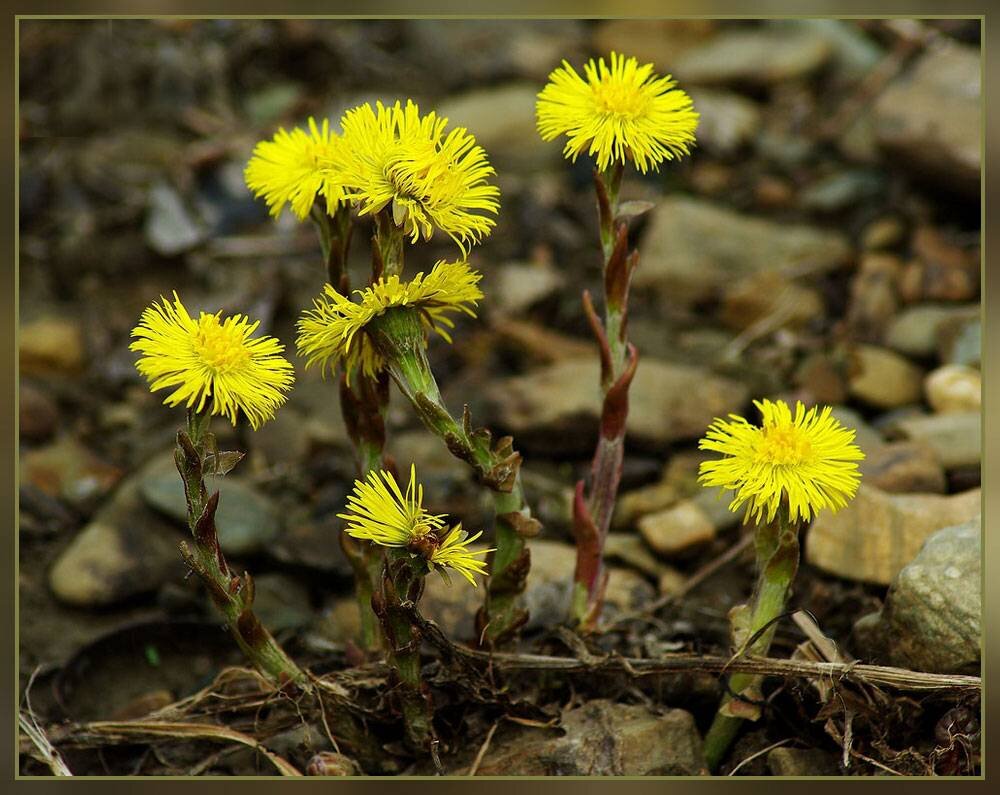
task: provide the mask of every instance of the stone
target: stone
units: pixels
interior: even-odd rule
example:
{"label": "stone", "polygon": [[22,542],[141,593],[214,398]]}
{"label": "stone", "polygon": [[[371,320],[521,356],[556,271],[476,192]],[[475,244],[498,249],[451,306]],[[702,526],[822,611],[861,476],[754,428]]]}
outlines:
{"label": "stone", "polygon": [[866,648],[892,665],[914,670],[938,673],[980,673],[982,608],[981,597],[981,516],[976,517],[967,522],[940,530],[929,537],[914,559],[900,571],[890,588],[882,610],[859,621],[854,634]]}
{"label": "stone", "polygon": [[982,379],[978,370],[964,365],[948,364],[934,370],[925,379],[924,388],[928,404],[938,413],[945,413],[979,411],[982,403],[981,393],[982,389]]}
{"label": "stone", "polygon": [[851,333],[851,338],[857,341],[879,342],[883,336],[887,325],[898,310],[899,303],[898,286],[902,265],[898,258],[890,254],[868,253],[863,256],[856,274],[851,280],[847,311],[845,321]]}
{"label": "stone", "polygon": [[144,231],[148,245],[158,254],[165,257],[173,257],[190,250],[206,240],[206,232],[190,214],[176,190],[165,183],[158,183],[150,189],[148,200],[148,208]]}
{"label": "stone", "polygon": [[605,561],[619,561],[652,578],[656,578],[667,573],[669,568],[655,557],[639,535],[632,533],[613,532],[608,535],[605,541],[604,554]]}
{"label": "stone", "polygon": [[853,397],[875,407],[886,409],[900,407],[920,401],[923,393],[923,371],[903,357],[887,349],[872,345],[860,344],[853,350],[852,373],[849,379],[849,392]]}
{"label": "stone", "polygon": [[[567,360],[503,380],[487,391],[494,397],[502,426],[513,433],[522,447],[530,443],[543,444],[549,452],[572,451],[582,452],[592,449],[601,405],[599,363],[595,357]],[[630,390],[630,408],[626,429],[632,441],[655,445],[700,437],[713,419],[741,409],[748,396],[747,388],[738,382],[714,374],[702,368],[642,357]]]}
{"label": "stone", "polygon": [[498,308],[507,313],[515,315],[523,313],[535,304],[549,296],[564,286],[566,279],[563,271],[559,270],[549,263],[509,262],[498,268],[489,270],[485,278],[487,284],[483,291],[490,295]]}
{"label": "stone", "polygon": [[697,504],[690,500],[684,500],[665,510],[645,516],[639,520],[638,527],[641,534],[652,549],[664,557],[672,557],[679,556],[701,547],[715,538],[715,528],[711,520]]}
{"label": "stone", "polygon": [[[905,308],[889,322],[884,338],[885,345],[908,356],[931,357],[937,352],[944,327],[954,320],[972,319],[978,322],[979,304],[958,306],[932,303],[924,303]],[[942,356],[942,361],[951,361],[948,357]],[[978,342],[976,348],[978,356]]]}
{"label": "stone", "polygon": [[[706,772],[699,734],[691,714],[677,708],[659,714],[642,705],[619,704],[598,698],[563,714],[558,728],[517,727],[503,732],[494,739],[478,767],[477,776],[545,776],[554,775],[599,776],[698,775]],[[454,773],[467,773],[468,767],[464,767]]]}
{"label": "stone", "polygon": [[763,271],[788,272],[808,262],[811,273],[821,273],[834,269],[848,260],[851,250],[845,235],[805,225],[778,222],[737,212],[708,201],[680,196],[670,196],[662,200],[650,214],[645,234],[639,247],[641,258],[633,282],[637,289],[654,289],[662,299],[683,306],[718,297],[726,286],[743,276]]}
{"label": "stone", "polygon": [[[210,476],[206,480],[206,486],[210,494],[216,489],[221,493],[215,519],[220,543],[225,553],[238,556],[260,552],[279,536],[283,525],[281,515],[270,499],[230,473],[223,477]],[[182,484],[171,455],[154,461],[144,473],[140,483],[141,495],[148,505],[173,519],[183,527],[187,528],[187,508]]]}
{"label": "stone", "polygon": [[18,406],[19,420],[19,439],[33,442],[40,442],[50,438],[55,431],[59,418],[58,404],[43,390],[23,380],[19,386]]}
{"label": "stone", "polygon": [[938,328],[938,356],[943,363],[960,364],[977,367],[981,366],[982,336],[982,323],[977,310],[975,317],[946,319]]}
{"label": "stone", "polygon": [[839,776],[841,772],[836,757],[826,751],[819,749],[803,749],[782,747],[774,749],[768,753],[767,760],[768,768],[773,776],[784,777]]}
{"label": "stone", "polygon": [[874,220],[865,226],[861,235],[861,246],[866,251],[876,251],[893,248],[901,244],[905,238],[906,227],[903,221],[897,216],[889,215]]}
{"label": "stone", "polygon": [[900,277],[900,293],[904,301],[912,303],[925,300],[957,302],[974,300],[979,294],[981,275],[981,256],[978,248],[969,248],[933,226],[917,227],[912,237],[911,244],[915,257],[907,265]]}
{"label": "stone", "polygon": [[866,453],[884,444],[885,440],[879,431],[866,422],[856,411],[846,406],[836,405],[832,407],[832,416],[842,425],[855,431],[855,443]]}
{"label": "stone", "polygon": [[666,568],[660,575],[658,581],[658,591],[661,596],[673,595],[679,593],[683,589],[687,582],[687,577],[677,570],[672,568]]}
{"label": "stone", "polygon": [[856,496],[847,506],[836,513],[822,511],[814,520],[806,536],[805,557],[808,562],[827,572],[847,579],[884,585],[889,585],[901,569],[912,560],[928,537],[942,528],[969,521],[980,512],[981,492],[977,489],[950,496],[889,494],[862,482]]}
{"label": "stone", "polygon": [[793,382],[799,389],[804,403],[831,405],[843,403],[848,398],[845,368],[841,357],[824,352],[817,351],[806,356],[799,365],[793,377]]}
{"label": "stone", "polygon": [[724,30],[699,47],[691,49],[679,55],[674,62],[673,75],[683,84],[741,84],[770,85],[807,77],[825,64],[832,54],[832,48],[825,37],[806,30],[782,30],[760,27],[753,29],[736,29]]}
{"label": "stone", "polygon": [[59,555],[49,573],[49,585],[56,598],[68,605],[93,608],[111,606],[137,595],[154,591],[169,580],[182,574],[183,566],[179,550],[181,535],[145,507],[141,498],[137,477],[127,480]]}
{"label": "stone", "polygon": [[859,464],[865,483],[891,493],[944,493],[947,486],[945,472],[933,449],[924,444],[905,441],[900,441],[865,449],[866,458]]}
{"label": "stone", "polygon": [[912,66],[889,84],[873,105],[878,143],[891,158],[905,168],[913,169],[947,187],[978,197],[981,162],[981,57],[979,48],[940,38],[933,47],[928,47]]}
{"label": "stone", "polygon": [[834,172],[811,183],[799,193],[799,200],[804,208],[817,212],[835,213],[871,200],[885,190],[885,179],[880,171],[859,168]]}
{"label": "stone", "polygon": [[799,328],[824,317],[824,307],[822,299],[816,290],[796,283],[784,275],[775,271],[760,271],[742,277],[724,288],[720,318],[727,326],[737,330],[744,330],[767,318],[776,327],[786,327]]}
{"label": "stone", "polygon": [[593,37],[593,48],[595,52],[606,54],[613,51],[634,56],[642,64],[652,62],[660,73],[670,73],[677,58],[686,51],[698,46],[714,33],[718,23],[710,19],[613,19],[598,22]]}
{"label": "stone", "polygon": [[313,617],[308,589],[301,582],[281,573],[266,573],[254,577],[254,610],[266,628],[273,633],[299,628],[308,624]]}
{"label": "stone", "polygon": [[732,154],[753,140],[761,125],[761,111],[756,103],[736,93],[707,88],[694,88],[689,92],[695,109],[699,114],[697,134],[699,147],[717,155],[724,156]]}
{"label": "stone", "polygon": [[54,316],[37,319],[21,326],[18,337],[19,355],[19,370],[22,375],[77,375],[85,366],[85,352],[82,329],[77,318],[65,316]]}
{"label": "stone", "polygon": [[618,495],[612,520],[612,527],[616,529],[623,529],[633,527],[638,520],[647,515],[664,509],[677,502],[681,495],[675,486],[671,484],[660,482]]}
{"label": "stone", "polygon": [[933,449],[944,468],[949,469],[979,465],[981,461],[982,417],[979,411],[905,417],[895,422],[892,427],[905,438],[921,442]]}
{"label": "stone", "polygon": [[101,460],[73,437],[64,436],[46,446],[25,452],[21,459],[23,479],[51,496],[58,497],[78,507],[87,507],[109,492],[123,475],[122,470]]}
{"label": "stone", "polygon": [[438,116],[449,118],[449,129],[460,126],[466,128],[489,154],[491,164],[498,169],[506,168],[517,171],[529,171],[562,161],[561,144],[555,141],[543,142],[536,130],[535,105],[539,88],[535,83],[512,83],[504,85],[475,89],[467,93],[451,97],[441,102],[438,107]]}

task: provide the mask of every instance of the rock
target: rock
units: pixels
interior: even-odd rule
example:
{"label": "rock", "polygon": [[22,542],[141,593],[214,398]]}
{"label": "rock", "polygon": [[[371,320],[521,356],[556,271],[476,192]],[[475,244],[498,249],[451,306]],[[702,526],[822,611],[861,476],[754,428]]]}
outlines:
{"label": "rock", "polygon": [[801,327],[824,317],[824,307],[822,299],[816,290],[796,283],[777,271],[761,271],[744,276],[724,288],[720,318],[727,326],[737,330],[744,330],[767,318],[777,327]]}
{"label": "rock", "polygon": [[861,234],[861,246],[866,251],[876,251],[894,248],[903,242],[906,232],[906,227],[903,221],[898,217],[890,215],[878,218],[866,225]]}
{"label": "rock", "polygon": [[658,581],[658,591],[661,596],[672,595],[680,592],[687,582],[687,578],[677,570],[672,568],[668,568],[660,574]]}
{"label": "rock", "polygon": [[642,64],[653,62],[659,74],[670,73],[677,58],[684,52],[700,45],[713,33],[718,23],[710,19],[612,19],[597,23],[593,39],[593,51],[606,55],[612,51],[634,56]]}
{"label": "rock", "polygon": [[182,536],[147,509],[141,500],[137,478],[125,482],[111,499],[77,535],[59,556],[49,573],[49,586],[61,602],[80,607],[106,607],[143,593],[153,591],[172,578],[182,574],[183,568],[178,546]]}
{"label": "rock", "polygon": [[969,249],[949,238],[936,228],[924,226],[917,229],[912,237],[912,246],[915,257],[906,267],[900,278],[900,293],[904,301],[911,302],[930,300],[958,302],[971,300],[978,297],[981,277],[979,249]]}
{"label": "rock", "polygon": [[57,427],[59,416],[58,407],[55,401],[44,391],[28,382],[22,380],[19,386],[18,408],[19,416],[19,438],[31,442],[41,442],[51,437]]}
{"label": "rock", "polygon": [[887,325],[898,310],[899,302],[898,287],[902,266],[898,258],[889,254],[869,254],[862,258],[857,274],[852,278],[849,302],[845,320],[854,340],[876,342],[882,339]]}
{"label": "rock", "polygon": [[464,94],[446,99],[438,107],[438,115],[449,119],[449,130],[459,126],[466,127],[488,154],[491,164],[499,170],[506,168],[517,171],[531,171],[562,160],[562,146],[558,141],[543,142],[536,130],[535,107],[539,86],[533,83],[514,83],[494,87],[478,88]]}
{"label": "rock", "polygon": [[25,452],[22,457],[22,475],[25,480],[51,496],[58,497],[78,507],[86,507],[110,491],[122,476],[121,470],[102,461],[74,438],[65,436],[47,446]]}
{"label": "rock", "polygon": [[854,349],[853,372],[849,380],[849,391],[852,396],[870,405],[882,408],[895,408],[917,402],[922,398],[923,372],[906,359],[887,349],[875,346],[861,344]]}
{"label": "rock", "polygon": [[980,412],[956,412],[947,414],[925,415],[902,418],[894,423],[893,428],[905,438],[921,442],[933,449],[944,468],[949,469],[979,465],[981,457],[982,418]]}
{"label": "rock", "polygon": [[313,776],[361,776],[361,770],[357,762],[346,755],[331,751],[321,751],[311,757],[306,767],[306,775]]}
{"label": "rock", "polygon": [[981,652],[981,625],[982,615],[981,592],[981,518],[977,517],[965,523],[942,529],[930,536],[915,558],[899,572],[891,586],[882,610],[859,621],[854,632],[863,645],[893,665],[913,670],[941,673],[979,673]]}
{"label": "rock", "polygon": [[253,577],[254,585],[254,609],[264,626],[273,633],[305,626],[313,617],[308,590],[302,583],[288,576],[278,573],[267,573]]}
{"label": "rock", "polygon": [[832,213],[841,211],[879,196],[885,190],[885,180],[881,172],[867,169],[852,169],[836,172],[815,181],[799,193],[799,199],[803,207],[817,212]]}
{"label": "rock", "polygon": [[[884,339],[887,346],[901,353],[911,356],[930,357],[938,350],[943,328],[955,320],[961,321],[971,319],[978,323],[979,305],[965,306],[952,306],[941,304],[926,303],[904,308],[888,325]],[[951,359],[943,356],[942,361],[951,361]],[[979,347],[977,339],[976,350],[977,357]]]}
{"label": "rock", "polygon": [[676,487],[671,484],[661,482],[620,494],[616,502],[615,509],[612,521],[612,527],[618,529],[631,528],[641,517],[664,509],[677,502],[680,496]]}
{"label": "rock", "polygon": [[766,85],[780,83],[806,77],[824,65],[832,55],[832,48],[824,37],[809,31],[779,30],[761,27],[753,29],[724,30],[702,45],[682,53],[674,62],[674,76],[682,83],[702,84],[743,83]]}
{"label": "rock", "polygon": [[700,113],[697,132],[699,147],[717,155],[726,156],[734,153],[753,139],[761,125],[761,111],[756,103],[738,94],[714,89],[696,88],[689,92],[695,109]]}
{"label": "rock", "polygon": [[487,285],[484,291],[491,297],[491,302],[506,313],[517,315],[523,313],[536,303],[547,297],[565,285],[565,274],[547,262],[532,263],[509,262],[499,268],[488,271],[486,277]]}
{"label": "rock", "polygon": [[851,20],[837,19],[796,19],[783,21],[774,24],[808,31],[824,38],[833,50],[832,57],[833,65],[839,76],[849,79],[857,79],[863,77],[879,63],[884,56],[884,49],[872,38]]}
{"label": "rock", "polygon": [[19,330],[19,370],[22,375],[50,375],[54,374],[71,375],[79,373],[85,365],[85,354],[82,329],[77,319],[65,316],[41,318],[21,326]]}
{"label": "rock", "polygon": [[943,321],[938,328],[938,355],[940,360],[945,363],[966,365],[977,367],[981,366],[982,336],[982,324],[977,310],[975,317],[965,318],[953,318]]}
{"label": "rock", "polygon": [[842,234],[797,224],[780,223],[736,212],[707,201],[672,195],[662,200],[650,214],[647,229],[640,247],[641,259],[633,281],[637,289],[654,288],[664,300],[685,305],[717,297],[725,287],[742,276],[768,270],[786,272],[809,262],[810,272],[819,273],[836,268],[850,257],[850,246]]}
{"label": "rock", "polygon": [[710,542],[715,536],[715,527],[710,519],[698,505],[689,500],[685,500],[665,510],[645,516],[638,521],[638,528],[643,537],[653,550],[666,557],[673,557],[689,552]]}
{"label": "rock", "polygon": [[806,538],[806,561],[836,576],[853,580],[888,585],[902,568],[913,559],[926,539],[939,529],[970,520],[980,512],[981,492],[977,489],[950,496],[889,494],[862,482],[854,500],[836,514],[824,511],[814,520]]}
{"label": "rock", "polygon": [[979,411],[981,407],[981,376],[978,370],[963,365],[949,364],[932,371],[925,379],[924,387],[927,401],[935,412],[942,413],[969,411]]}
{"label": "rock", "polygon": [[[210,494],[216,489],[221,493],[216,518],[219,541],[225,553],[238,556],[260,552],[281,533],[282,518],[271,500],[230,474],[224,477],[208,477],[205,482]],[[187,511],[183,487],[171,457],[157,460],[145,471],[140,483],[141,495],[149,506],[162,512],[187,528]]]}
{"label": "rock", "polygon": [[803,402],[829,405],[842,404],[847,398],[847,381],[845,368],[841,357],[818,351],[806,356],[795,371],[793,382],[799,389],[803,397]]}
{"label": "rock", "polygon": [[667,573],[668,567],[656,558],[651,552],[640,536],[632,533],[613,532],[607,536],[604,549],[604,559],[608,561],[617,560],[650,577],[656,578]]}
{"label": "rock", "polygon": [[980,80],[981,56],[978,48],[942,39],[923,53],[912,67],[893,81],[881,94],[874,105],[877,138],[881,147],[904,167],[912,168],[944,185],[978,198],[981,163],[981,91]]}
{"label": "rock", "polygon": [[855,443],[866,453],[884,444],[885,441],[880,432],[867,423],[856,411],[845,406],[837,406],[832,407],[832,416],[844,426],[855,430]]}
{"label": "rock", "polygon": [[841,775],[841,771],[836,759],[833,755],[820,749],[800,749],[783,747],[774,749],[768,753],[767,758],[768,767],[772,775],[782,777],[834,776]]}
{"label": "rock", "polygon": [[865,483],[891,493],[945,493],[947,483],[943,467],[932,449],[923,444],[911,442],[893,442],[865,450],[866,458],[859,464]]}
{"label": "rock", "polygon": [[156,253],[165,257],[172,257],[194,248],[206,239],[206,232],[191,216],[175,189],[164,183],[158,183],[150,189],[148,201],[149,205],[144,230],[147,242]]}
{"label": "rock", "polygon": [[[566,775],[581,776],[617,775],[636,776],[659,775],[696,775],[706,772],[701,747],[701,741],[691,713],[675,708],[658,715],[642,705],[618,704],[602,699],[590,701],[580,707],[563,713],[559,731],[549,728],[517,727],[496,737],[479,765],[477,775],[488,776]],[[464,767],[454,773],[466,773],[468,768]]]}
{"label": "rock", "polygon": [[[342,531],[343,523],[334,514],[318,515],[305,505],[283,512],[285,529],[268,547],[268,553],[276,560],[289,566],[301,566],[346,579],[352,577],[352,569],[339,543],[339,535]],[[346,499],[347,487],[345,483],[341,493]],[[337,500],[342,505],[344,500]]]}
{"label": "rock", "polygon": [[[601,401],[599,386],[599,364],[594,357],[567,360],[502,381],[489,393],[503,396],[496,407],[503,427],[514,433],[521,447],[532,441],[545,445],[549,453],[572,450],[583,452],[593,447]],[[739,410],[745,403],[748,393],[746,387],[730,379],[714,375],[705,369],[643,357],[630,390],[630,407],[627,428],[631,440],[660,445],[673,441],[700,437],[714,418]]]}

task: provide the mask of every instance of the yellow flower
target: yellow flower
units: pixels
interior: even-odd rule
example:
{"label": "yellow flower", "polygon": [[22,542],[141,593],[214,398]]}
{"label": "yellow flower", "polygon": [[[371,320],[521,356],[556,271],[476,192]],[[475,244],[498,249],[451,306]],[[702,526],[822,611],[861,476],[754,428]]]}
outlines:
{"label": "yellow flower", "polygon": [[136,339],[129,348],[143,354],[136,363],[137,370],[150,382],[150,390],[177,387],[163,402],[174,407],[182,403],[200,413],[211,398],[211,414],[226,415],[235,426],[238,411],[242,410],[255,430],[274,416],[276,409],[282,405],[294,379],[292,365],[280,355],[284,348],[278,340],[267,336],[250,339],[259,324],[239,314],[220,320],[221,312],[214,314],[201,313],[197,321],[191,318],[175,291],[173,304],[161,297],[161,304],[154,303],[143,312],[139,324],[130,335]]}
{"label": "yellow flower", "polygon": [[806,409],[801,402],[797,402],[794,417],[785,401],[754,401],[763,416],[762,426],[758,428],[737,415],[730,415],[732,422],[716,418],[699,444],[699,448],[722,453],[724,458],[701,463],[699,480],[707,487],[719,487],[736,491],[729,510],[737,511],[742,504],[747,503],[746,519],[773,521],[782,499],[786,501],[790,521],[809,521],[824,507],[836,512],[855,496],[861,476],[856,463],[866,457],[854,443],[855,430],[842,427],[832,415],[831,407]]}
{"label": "yellow flower", "polygon": [[470,538],[459,524],[448,529],[443,516],[431,514],[423,508],[423,487],[416,480],[415,467],[411,465],[409,482],[405,494],[400,489],[393,475],[387,471],[369,472],[365,481],[356,480],[353,491],[347,499],[347,512],[337,515],[347,522],[344,531],[355,538],[367,540],[382,546],[406,549],[426,560],[431,569],[436,569],[448,581],[447,569],[455,570],[475,587],[474,574],[485,572],[485,562],[476,558],[493,550],[471,551],[467,546],[480,537],[481,532]]}
{"label": "yellow flower", "polygon": [[309,132],[296,127],[289,133],[281,127],[271,141],[258,142],[244,173],[246,183],[256,197],[264,196],[272,216],[277,217],[286,203],[290,203],[293,212],[301,221],[308,215],[318,194],[325,198],[327,212],[332,216],[343,197],[342,190],[330,167],[330,158],[339,145],[338,135],[330,132],[328,120],[324,120],[320,128],[311,116],[308,120]]}
{"label": "yellow flower", "polygon": [[451,339],[447,329],[454,327],[449,313],[461,312],[474,317],[473,307],[483,296],[477,285],[482,276],[465,262],[448,263],[440,260],[426,276],[421,271],[410,282],[404,282],[396,275],[381,279],[366,289],[353,291],[360,300],[354,301],[338,292],[329,284],[325,285],[323,295],[314,300],[314,309],[305,311],[298,324],[298,353],[307,359],[306,368],[318,362],[325,373],[341,364],[349,378],[355,369],[360,369],[366,376],[373,377],[384,367],[384,362],[364,331],[370,321],[391,308],[407,306],[419,308],[426,332],[434,331],[450,343]]}
{"label": "yellow flower", "polygon": [[338,148],[332,159],[337,179],[347,197],[358,204],[360,215],[376,213],[389,206],[394,222],[416,242],[419,238],[430,239],[435,228],[449,235],[466,255],[470,246],[478,243],[495,227],[495,220],[484,213],[496,214],[499,208],[499,188],[486,182],[494,172],[484,151],[464,128],[455,128],[445,135],[446,120],[433,112],[421,117],[418,106],[409,99],[404,108],[398,101],[392,106],[364,104],[346,112],[341,122],[343,147]]}
{"label": "yellow flower", "polygon": [[694,111],[690,97],[676,85],[670,76],[660,77],[654,74],[652,63],[640,66],[636,59],[611,52],[609,69],[602,57],[596,63],[592,58],[584,67],[585,81],[566,60],[550,74],[549,82],[539,94],[536,109],[538,130],[543,140],[550,141],[563,134],[569,136],[563,154],[573,160],[584,150],[596,158],[598,168],[604,172],[612,162],[623,162],[630,157],[643,174],[651,167],[656,171],[661,162],[689,154],[689,147],[694,143],[699,114]]}

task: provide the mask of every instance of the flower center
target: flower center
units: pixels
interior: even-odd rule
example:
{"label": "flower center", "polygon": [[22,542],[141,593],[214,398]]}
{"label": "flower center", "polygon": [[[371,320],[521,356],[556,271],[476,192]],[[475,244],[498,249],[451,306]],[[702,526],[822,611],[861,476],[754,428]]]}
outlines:
{"label": "flower center", "polygon": [[764,429],[763,437],[759,449],[759,453],[766,462],[776,465],[799,465],[808,459],[812,452],[812,447],[808,438],[802,434],[794,427],[773,427]]}
{"label": "flower center", "polygon": [[198,328],[195,335],[195,349],[202,362],[217,373],[228,373],[246,364],[250,357],[241,333],[235,326],[220,324],[217,316],[203,313],[198,322]]}
{"label": "flower center", "polygon": [[624,85],[618,82],[603,81],[594,87],[594,95],[596,107],[599,112],[629,118],[635,118],[644,112],[647,104],[644,96],[633,87]]}

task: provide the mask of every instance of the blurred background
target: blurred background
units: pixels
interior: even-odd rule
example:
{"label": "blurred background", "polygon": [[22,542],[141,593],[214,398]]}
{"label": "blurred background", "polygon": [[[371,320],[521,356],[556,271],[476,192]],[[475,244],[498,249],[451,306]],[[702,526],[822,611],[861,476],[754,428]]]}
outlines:
{"label": "blurred background", "polygon": [[[598,363],[580,304],[580,289],[601,292],[590,162],[563,160],[560,142],[543,143],[534,130],[534,97],[563,58],[577,67],[614,49],[673,75],[702,116],[692,157],[642,177],[627,171],[623,198],[656,202],[656,208],[632,225],[641,260],[635,277],[629,334],[641,352],[633,391],[628,457],[609,555],[615,564],[609,592],[610,616],[668,593],[733,544],[741,531],[724,503],[699,492],[696,441],[713,417],[739,411],[753,418],[750,399],[768,396],[837,406],[837,416],[859,432],[866,484],[857,509],[814,526],[809,535],[796,600],[811,609],[826,632],[860,658],[958,672],[978,665],[978,612],[962,648],[946,659],[913,657],[913,648],[953,648],[964,642],[930,626],[920,642],[889,646],[881,609],[900,570],[913,560],[928,535],[978,519],[980,474],[980,53],[978,20],[605,21],[363,20],[21,21],[20,64],[20,647],[21,681],[37,673],[37,708],[80,719],[136,713],[202,685],[226,661],[237,661],[195,579],[185,579],[176,544],[184,536],[184,499],[170,457],[181,415],[150,393],[135,371],[128,336],[144,307],[175,289],[190,310],[244,312],[280,338],[297,366],[297,382],[286,407],[257,434],[215,421],[220,440],[249,456],[222,484],[221,526],[226,552],[258,578],[258,608],[267,624],[302,656],[341,651],[357,624],[336,519],[355,472],[334,386],[294,357],[294,322],[326,281],[314,229],[286,213],[277,222],[252,198],[241,175],[255,143],[313,116],[336,123],[344,110],[365,101],[411,99],[467,128],[488,151],[502,198],[497,228],[469,257],[485,273],[479,318],[460,320],[454,345],[431,344],[445,399],[455,412],[468,403],[476,423],[510,434],[525,457],[526,491],[546,530],[534,546],[529,598],[532,631],[561,621],[572,566],[568,537],[569,488],[585,475],[597,429]],[[452,513],[469,528],[488,526],[490,502],[398,399],[393,399],[388,447],[402,468],[415,461],[433,510]],[[745,564],[709,579],[666,618],[647,649],[727,647],[726,610],[748,593],[752,567]],[[432,585],[426,610],[455,638],[469,637],[475,601],[462,591]],[[961,611],[978,611],[979,546],[941,565],[962,565]],[[407,252],[408,274],[457,255],[443,234]],[[351,250],[352,284],[363,284],[369,268],[370,225],[361,220]],[[774,653],[791,651],[797,637],[780,633]]]}

